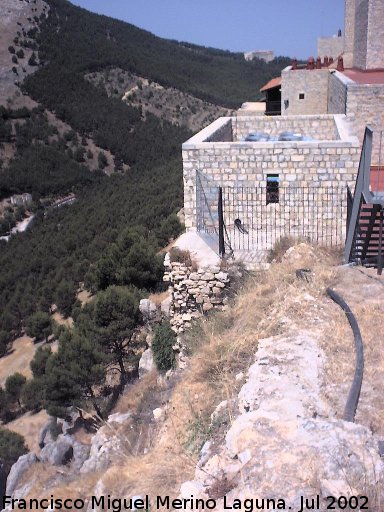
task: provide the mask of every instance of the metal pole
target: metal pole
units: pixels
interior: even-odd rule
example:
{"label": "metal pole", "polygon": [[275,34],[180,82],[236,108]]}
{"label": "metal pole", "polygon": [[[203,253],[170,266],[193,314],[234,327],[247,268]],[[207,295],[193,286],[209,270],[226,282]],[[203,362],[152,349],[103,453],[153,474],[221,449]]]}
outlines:
{"label": "metal pole", "polygon": [[218,192],[219,193],[218,198],[218,207],[219,229],[219,253],[220,257],[224,257],[225,253],[224,232],[224,227],[223,206],[223,202],[222,187],[219,187]]}
{"label": "metal pole", "polygon": [[378,251],[378,259],[377,261],[378,275],[382,275],[383,265],[383,256],[382,252],[383,238],[383,226],[384,220],[383,211],[383,207],[381,207],[380,212],[379,230]]}

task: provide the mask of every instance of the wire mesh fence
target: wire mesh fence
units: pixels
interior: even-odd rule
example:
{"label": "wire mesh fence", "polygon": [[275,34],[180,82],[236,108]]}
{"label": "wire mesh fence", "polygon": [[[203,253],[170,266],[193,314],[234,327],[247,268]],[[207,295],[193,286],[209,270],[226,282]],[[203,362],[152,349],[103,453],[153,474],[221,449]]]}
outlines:
{"label": "wire mesh fence", "polygon": [[[250,251],[269,250],[283,235],[306,239],[317,244],[327,246],[339,246],[344,243],[346,234],[347,190],[345,184],[335,184],[327,187],[318,183],[304,186],[282,186],[271,191],[266,187],[222,187],[223,205],[223,215],[228,244],[234,250]],[[200,179],[197,190],[197,230],[217,236],[219,223],[218,206],[219,187],[204,182]]]}

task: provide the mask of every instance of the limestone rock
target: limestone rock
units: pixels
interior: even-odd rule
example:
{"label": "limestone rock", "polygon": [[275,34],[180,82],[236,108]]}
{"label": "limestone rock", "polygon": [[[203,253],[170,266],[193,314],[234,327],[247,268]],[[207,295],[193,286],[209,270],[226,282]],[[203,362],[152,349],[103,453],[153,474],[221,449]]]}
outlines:
{"label": "limestone rock", "polygon": [[162,314],[166,316],[169,316],[172,302],[172,297],[170,296],[166,298],[161,302],[161,306],[160,306]]}
{"label": "limestone rock", "polygon": [[125,413],[115,413],[108,416],[108,423],[114,423],[123,424],[130,418],[132,417],[131,412],[127,412]]}
{"label": "limestone rock", "polygon": [[157,408],[153,410],[153,416],[155,421],[158,422],[163,420],[165,414],[163,409],[161,408]]}
{"label": "limestone rock", "polygon": [[73,447],[70,441],[64,439],[60,439],[52,443],[47,444],[42,450],[40,454],[41,461],[47,462],[53,465],[64,465],[68,463],[73,457]]}
{"label": "limestone rock", "polygon": [[222,272],[220,272],[216,274],[215,277],[218,281],[220,281],[224,283],[228,281],[228,273]]}
{"label": "limestone rock", "polygon": [[201,483],[193,481],[187,481],[182,484],[180,488],[180,494],[181,498],[186,499],[190,498],[192,494],[194,498],[202,498],[206,497],[204,490],[204,486]]}
{"label": "limestone rock", "polygon": [[112,435],[110,427],[106,426],[102,426],[92,438],[91,447],[89,457],[84,463],[80,469],[80,473],[87,473],[102,470],[108,467],[113,459],[121,452],[121,442],[117,435]]}
{"label": "limestone rock", "polygon": [[41,430],[39,434],[38,443],[40,448],[42,449],[47,443],[51,443],[55,441],[55,440],[52,435],[52,429],[53,429],[57,426],[57,422],[56,420],[52,418],[47,422]]}
{"label": "limestone rock", "polygon": [[7,480],[6,491],[6,495],[10,496],[13,495],[21,479],[25,473],[33,464],[37,463],[39,459],[37,457],[34,453],[28,453],[21,456],[17,461],[12,467],[8,476]]}
{"label": "limestone rock", "polygon": [[152,348],[148,348],[148,349],[144,351],[140,359],[139,364],[139,378],[141,378],[147,373],[151,371],[155,368],[155,364],[153,356]]}
{"label": "limestone rock", "polygon": [[157,310],[156,304],[155,304],[151,301],[148,299],[140,299],[139,309],[142,314],[144,319],[147,320],[153,319],[155,317]]}
{"label": "limestone rock", "polygon": [[79,471],[82,466],[87,459],[88,459],[90,451],[90,445],[88,445],[78,442],[75,441],[73,444],[73,460],[71,466],[72,470]]}

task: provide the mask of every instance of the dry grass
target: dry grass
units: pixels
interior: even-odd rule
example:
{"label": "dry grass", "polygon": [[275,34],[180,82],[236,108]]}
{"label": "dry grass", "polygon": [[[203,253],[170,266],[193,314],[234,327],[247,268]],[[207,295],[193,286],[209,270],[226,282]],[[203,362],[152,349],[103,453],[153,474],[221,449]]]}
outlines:
{"label": "dry grass", "polygon": [[157,305],[161,305],[162,302],[169,297],[169,292],[167,289],[166,291],[157,293],[150,294],[148,298],[151,301]]}
{"label": "dry grass", "polygon": [[[340,293],[350,306],[358,322],[363,337],[365,361],[363,385],[356,417],[357,421],[368,427],[379,436],[384,437],[384,397],[382,391],[384,384],[383,335],[384,293],[384,277],[380,278],[368,269],[352,268],[340,268],[337,273],[335,289]],[[342,310],[336,305],[330,302],[328,309],[329,320],[325,325],[323,345],[328,356],[327,373],[327,384],[328,398],[333,402],[337,415],[341,416],[353,377],[355,360],[354,353],[354,342],[351,329]]]}
{"label": "dry grass", "polygon": [[4,387],[5,380],[11,375],[18,372],[24,375],[28,378],[31,376],[30,363],[34,356],[36,349],[42,344],[34,344],[32,338],[27,336],[23,336],[14,340],[10,353],[0,359],[0,385]]}
{"label": "dry grass", "polygon": [[[308,252],[307,258],[273,264],[268,272],[251,275],[235,295],[233,306],[229,311],[217,313],[202,320],[185,338],[191,351],[189,367],[168,380],[161,378],[154,372],[148,374],[132,386],[121,398],[116,408],[119,412],[131,411],[134,420],[111,429],[111,435],[118,435],[122,441],[123,451],[121,461],[100,476],[108,493],[117,496],[140,494],[177,496],[181,483],[192,478],[195,472],[199,449],[204,441],[210,436],[215,443],[215,437],[223,436],[231,418],[219,419],[218,425],[211,421],[211,415],[218,403],[225,399],[233,399],[240,385],[235,377],[238,372],[246,370],[253,361],[259,339],[279,333],[286,329],[286,322],[303,322],[303,294],[310,294],[314,297],[323,297],[325,288],[334,277],[333,265],[335,258],[317,250]],[[68,485],[65,492],[90,493],[96,481],[91,482],[82,476],[79,480]],[[310,283],[297,279],[295,270],[304,266],[312,270]],[[153,421],[152,410],[160,405],[166,413],[164,422],[157,424]],[[218,480],[214,493],[219,495],[226,491],[226,483]]]}
{"label": "dry grass", "polygon": [[[305,315],[302,298],[303,292],[315,297],[323,296],[326,288],[334,278],[334,256],[323,252],[319,258],[314,251],[308,253],[308,258],[273,264],[269,272],[251,275],[238,292],[233,307],[229,312],[215,314],[210,320],[204,320],[186,335],[186,341],[192,352],[201,346],[192,362],[191,369],[197,380],[203,381],[214,387],[216,393],[223,399],[234,392],[236,388],[235,375],[249,366],[253,360],[258,340],[281,333],[287,322],[301,321]],[[295,271],[304,265],[311,269],[311,279],[308,283],[297,279]]]}
{"label": "dry grass", "polygon": [[21,434],[24,438],[27,445],[30,451],[37,453],[39,451],[38,440],[40,432],[43,427],[48,421],[49,417],[45,411],[41,411],[35,414],[29,412],[10,422],[6,424],[6,428],[17,433]]}

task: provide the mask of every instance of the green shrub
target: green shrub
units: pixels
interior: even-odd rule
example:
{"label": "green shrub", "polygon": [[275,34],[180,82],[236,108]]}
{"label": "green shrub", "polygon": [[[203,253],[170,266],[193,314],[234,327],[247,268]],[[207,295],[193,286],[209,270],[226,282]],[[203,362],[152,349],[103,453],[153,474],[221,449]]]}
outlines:
{"label": "green shrub", "polygon": [[52,354],[51,347],[39,347],[36,351],[33,359],[30,364],[33,376],[36,378],[41,377],[45,375],[46,365],[48,360]]}
{"label": "green shrub", "polygon": [[10,337],[8,333],[5,331],[1,330],[0,333],[0,357],[2,357],[7,353],[9,346],[10,341]]}
{"label": "green shrub", "polygon": [[15,373],[8,377],[5,382],[5,389],[6,393],[9,398],[10,402],[14,403],[18,403],[19,407],[21,407],[20,399],[22,390],[26,382],[26,377],[19,373]]}
{"label": "green shrub", "polygon": [[152,344],[152,349],[155,362],[159,371],[163,373],[175,367],[176,360],[174,351],[172,347],[175,343],[176,339],[176,335],[171,328],[169,321],[165,321],[156,327]]}
{"label": "green shrub", "polygon": [[24,439],[21,435],[10,431],[4,428],[0,427],[0,448],[1,460],[3,463],[5,472],[8,474],[12,466],[18,459],[22,455],[28,452],[28,450],[25,444]]}
{"label": "green shrub", "polygon": [[41,409],[43,405],[44,389],[44,380],[41,378],[36,378],[27,381],[22,390],[21,396],[21,400],[24,407],[28,410],[33,412],[37,412]]}
{"label": "green shrub", "polygon": [[170,251],[170,261],[173,262],[178,262],[183,263],[188,267],[192,266],[192,262],[190,254],[190,252],[185,250],[182,250],[176,247],[172,247]]}
{"label": "green shrub", "polygon": [[72,308],[76,301],[76,292],[74,284],[68,281],[64,280],[61,281],[56,290],[56,298],[55,296],[56,305],[62,315],[66,318],[71,314]]}
{"label": "green shrub", "polygon": [[26,332],[28,336],[34,338],[38,341],[44,339],[47,341],[49,336],[52,332],[52,327],[51,318],[49,314],[45,312],[41,311],[37,311],[28,318],[26,322]]}

